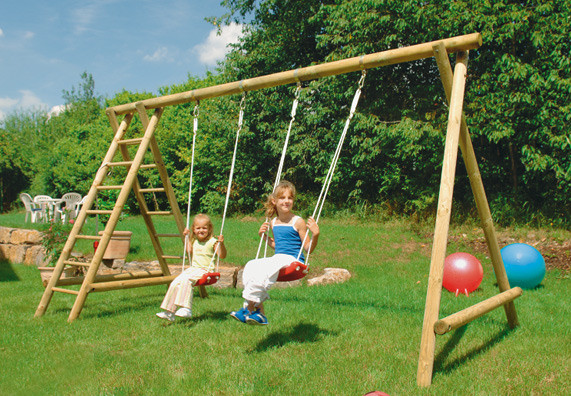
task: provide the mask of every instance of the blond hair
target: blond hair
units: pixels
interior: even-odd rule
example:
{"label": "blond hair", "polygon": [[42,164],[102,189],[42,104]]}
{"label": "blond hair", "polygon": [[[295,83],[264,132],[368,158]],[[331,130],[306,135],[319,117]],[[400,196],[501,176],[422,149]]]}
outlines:
{"label": "blond hair", "polygon": [[191,230],[191,243],[192,243],[197,239],[195,234],[194,232],[194,228],[197,221],[198,220],[207,220],[208,232],[207,240],[209,240],[213,235],[213,224],[209,216],[205,214],[201,213],[196,215],[193,219]]}
{"label": "blond hair", "polygon": [[273,193],[268,195],[268,197],[264,206],[266,210],[266,217],[271,218],[278,212],[273,201],[277,200],[281,196],[283,195],[286,190],[289,190],[294,200],[296,196],[296,188],[291,182],[283,180],[276,187]]}

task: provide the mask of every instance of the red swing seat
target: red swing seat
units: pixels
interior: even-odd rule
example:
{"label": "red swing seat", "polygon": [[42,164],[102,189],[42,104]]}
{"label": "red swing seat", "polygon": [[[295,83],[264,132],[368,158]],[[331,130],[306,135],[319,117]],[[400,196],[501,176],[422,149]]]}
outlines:
{"label": "red swing seat", "polygon": [[194,284],[197,286],[203,286],[215,284],[219,279],[220,277],[220,273],[218,272],[209,272],[211,273],[206,273]]}
{"label": "red swing seat", "polygon": [[289,265],[281,269],[278,276],[277,281],[280,282],[285,282],[297,280],[303,278],[308,272],[307,266],[299,261],[294,261]]}

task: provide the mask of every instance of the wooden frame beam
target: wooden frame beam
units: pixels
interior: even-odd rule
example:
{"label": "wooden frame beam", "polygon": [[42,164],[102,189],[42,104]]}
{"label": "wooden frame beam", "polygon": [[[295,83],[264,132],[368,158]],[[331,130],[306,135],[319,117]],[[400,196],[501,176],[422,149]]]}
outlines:
{"label": "wooden frame beam", "polygon": [[[298,81],[305,81],[362,70],[433,57],[433,45],[442,42],[449,53],[469,50],[479,48],[482,44],[482,39],[480,33],[473,33],[441,40],[404,47],[322,64],[276,73],[209,87],[144,100],[140,102],[147,109],[151,109],[202,100],[210,98],[294,83]],[[106,109],[120,115],[135,112],[137,103],[133,103],[116,106]]]}
{"label": "wooden frame beam", "polygon": [[501,306],[511,302],[522,295],[522,289],[519,287],[515,287],[511,289],[496,295],[458,312],[437,321],[434,325],[434,332],[441,335],[458,328],[487,313]]}

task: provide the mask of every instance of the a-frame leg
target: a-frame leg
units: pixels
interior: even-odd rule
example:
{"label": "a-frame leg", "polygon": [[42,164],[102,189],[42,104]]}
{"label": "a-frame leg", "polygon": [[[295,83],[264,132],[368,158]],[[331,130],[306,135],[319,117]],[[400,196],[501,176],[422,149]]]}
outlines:
{"label": "a-frame leg", "polygon": [[450,104],[443,164],[433,245],[422,333],[417,376],[417,383],[421,386],[427,386],[431,384],[434,359],[435,339],[434,325],[438,319],[441,298],[443,271],[452,205],[452,199],[456,166],[466,78],[468,56],[467,52],[458,52],[457,61],[454,72]]}
{"label": "a-frame leg", "polygon": [[[504,292],[510,289],[509,283],[501,255],[496,233],[494,225],[481,176],[472,143],[469,133],[465,116],[462,114],[459,145],[470,182],[488,248],[494,271],[500,292]],[[446,51],[444,44],[441,42],[433,48],[435,57],[440,73],[447,99],[449,101],[452,88],[452,69]],[[518,324],[517,313],[513,302],[508,302],[504,307],[510,328],[515,328]]]}

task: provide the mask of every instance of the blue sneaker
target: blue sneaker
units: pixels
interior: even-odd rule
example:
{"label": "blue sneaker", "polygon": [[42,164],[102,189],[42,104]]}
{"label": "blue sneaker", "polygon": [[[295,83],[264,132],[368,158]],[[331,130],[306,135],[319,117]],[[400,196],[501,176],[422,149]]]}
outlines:
{"label": "blue sneaker", "polygon": [[259,309],[258,309],[250,315],[246,317],[246,321],[248,324],[259,325],[268,325],[268,321],[266,317],[261,313]]}
{"label": "blue sneaker", "polygon": [[241,308],[240,310],[236,311],[231,311],[230,316],[239,321],[243,323],[246,323],[247,319],[249,318],[250,312],[249,310],[245,308]]}

